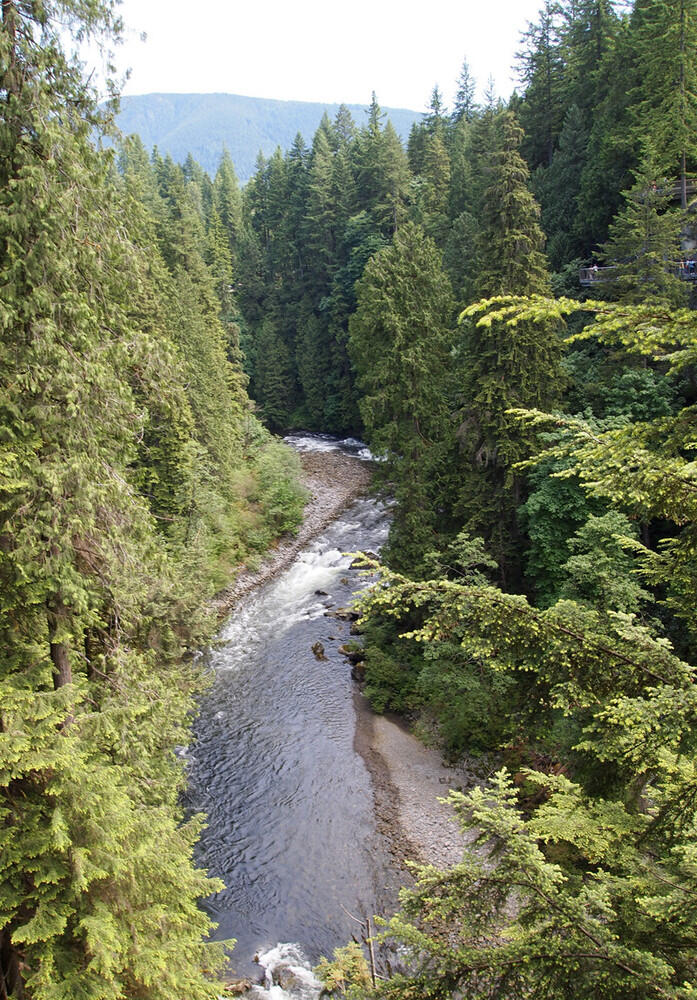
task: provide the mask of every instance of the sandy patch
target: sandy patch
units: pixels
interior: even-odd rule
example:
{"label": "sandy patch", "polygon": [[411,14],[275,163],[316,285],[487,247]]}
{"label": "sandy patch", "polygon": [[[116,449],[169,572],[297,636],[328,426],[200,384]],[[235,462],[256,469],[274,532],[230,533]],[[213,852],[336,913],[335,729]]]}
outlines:
{"label": "sandy patch", "polygon": [[451,866],[461,860],[466,846],[474,839],[472,834],[462,832],[451,806],[441,801],[451,789],[464,790],[476,780],[466,768],[444,764],[439,751],[424,746],[398,719],[374,714],[364,696],[357,692],[355,700],[357,715],[355,747],[365,761],[372,778],[379,831],[388,839],[391,852],[398,862],[408,861],[444,867]]}

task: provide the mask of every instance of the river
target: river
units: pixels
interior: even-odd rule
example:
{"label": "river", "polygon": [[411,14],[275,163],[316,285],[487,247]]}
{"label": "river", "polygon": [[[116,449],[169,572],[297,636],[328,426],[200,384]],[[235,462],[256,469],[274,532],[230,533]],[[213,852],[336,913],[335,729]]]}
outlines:
{"label": "river", "polygon": [[[353,592],[364,584],[345,552],[380,549],[390,525],[385,508],[373,499],[361,498],[301,552],[289,569],[245,598],[220,633],[220,644],[208,655],[214,683],[203,700],[188,761],[189,786],[187,807],[207,814],[208,822],[198,848],[197,861],[227,886],[204,904],[217,924],[216,938],[237,938],[232,964],[237,975],[258,977],[260,969],[251,963],[256,952],[268,955],[263,964],[272,965],[280,944],[295,943],[303,956],[293,950],[291,963],[312,962],[360,932],[351,915],[362,918],[392,907],[399,881],[376,825],[370,777],[362,758],[354,751],[355,691],[349,664],[337,648],[350,638],[350,625],[331,616],[331,610],[349,605]],[[300,448],[337,447],[325,437],[301,440]],[[327,659],[317,659],[311,648],[320,641]],[[358,455],[357,442],[350,442],[346,450]]]}

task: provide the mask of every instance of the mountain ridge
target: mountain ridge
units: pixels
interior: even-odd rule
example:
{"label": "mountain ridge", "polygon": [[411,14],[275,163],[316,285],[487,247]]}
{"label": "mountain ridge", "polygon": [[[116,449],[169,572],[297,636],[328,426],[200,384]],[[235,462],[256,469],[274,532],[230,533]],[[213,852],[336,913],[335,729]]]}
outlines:
{"label": "mountain ridge", "polygon": [[[122,97],[116,123],[124,134],[138,134],[148,150],[156,145],[161,154],[169,154],[177,162],[183,162],[189,152],[210,175],[215,174],[224,147],[229,151],[240,181],[244,182],[252,176],[259,151],[268,157],[279,145],[283,151],[290,147],[297,133],[301,133],[309,147],[324,112],[333,118],[341,104],[251,97],[233,94],[152,93]],[[406,109],[382,108],[398,133],[405,142],[412,124],[422,119],[423,113]],[[346,103],[357,125],[362,125],[368,105]]]}

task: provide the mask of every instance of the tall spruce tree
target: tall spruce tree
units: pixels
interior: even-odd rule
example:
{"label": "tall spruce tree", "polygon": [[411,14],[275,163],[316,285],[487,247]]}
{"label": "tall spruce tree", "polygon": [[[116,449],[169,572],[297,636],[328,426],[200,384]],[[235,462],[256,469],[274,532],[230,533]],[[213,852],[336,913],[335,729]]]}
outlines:
{"label": "tall spruce tree", "polygon": [[[459,434],[463,467],[458,510],[468,531],[483,535],[499,565],[502,580],[510,585],[520,574],[520,544],[516,511],[523,499],[523,482],[512,466],[523,458],[530,442],[507,412],[513,406],[550,407],[558,396],[562,382],[559,365],[560,347],[556,333],[549,324],[520,323],[514,328],[501,323],[481,324],[465,323],[460,350],[462,408]],[[479,239],[479,270],[476,285],[481,296],[547,292],[549,288],[549,278],[543,253],[544,237],[539,226],[540,211],[528,187],[529,172],[519,152],[522,134],[513,114],[504,111],[500,120],[500,145],[489,156],[489,186],[484,194]]]}
{"label": "tall spruce tree", "polygon": [[643,0],[635,5],[632,34],[637,62],[640,66],[641,80],[633,107],[639,138],[649,133],[661,154],[661,169],[670,176],[679,172],[681,207],[687,208],[687,171],[697,163],[697,6],[694,0]]}
{"label": "tall spruce tree", "polygon": [[588,137],[579,108],[573,104],[567,112],[556,149],[548,169],[538,168],[533,177],[533,185],[536,196],[541,206],[541,226],[548,239],[546,253],[554,270],[558,270],[564,265],[581,255],[582,249],[579,236],[578,203],[581,179],[585,163]]}
{"label": "tall spruce tree", "polygon": [[442,471],[449,426],[447,403],[453,303],[449,283],[441,268],[440,256],[433,242],[412,222],[400,227],[391,246],[380,251],[368,263],[357,290],[358,306],[350,321],[349,351],[362,395],[360,406],[368,440],[375,453],[385,456],[384,473],[393,484],[398,504],[390,534],[388,553],[393,564],[418,572],[425,553],[434,547],[437,528],[438,481]]}
{"label": "tall spruce tree", "polygon": [[461,121],[470,122],[474,118],[477,108],[475,99],[476,91],[476,81],[471,72],[468,62],[464,58],[457,84],[457,89],[453,109],[450,118],[451,125],[455,126]]}
{"label": "tall spruce tree", "polygon": [[558,5],[546,0],[539,14],[537,23],[529,25],[523,36],[524,47],[518,56],[520,77],[525,86],[524,97],[518,112],[525,135],[524,145],[527,161],[532,169],[542,165],[550,166],[562,125],[565,107],[563,84],[564,65],[561,48],[559,31],[560,27]]}
{"label": "tall spruce tree", "polygon": [[680,273],[682,213],[672,208],[672,182],[660,174],[655,151],[649,147],[639,167],[634,173],[635,182],[632,188],[624,193],[625,205],[611,226],[608,240],[603,246],[602,251],[607,264],[614,267],[611,291],[629,302],[643,302],[652,301],[677,306],[686,304],[688,289],[686,283],[680,280]]}

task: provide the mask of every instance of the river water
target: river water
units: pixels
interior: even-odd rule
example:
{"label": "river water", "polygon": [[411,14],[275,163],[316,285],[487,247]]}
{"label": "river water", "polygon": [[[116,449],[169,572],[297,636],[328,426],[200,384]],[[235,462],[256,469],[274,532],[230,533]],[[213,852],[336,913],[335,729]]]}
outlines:
{"label": "river water", "polygon": [[[220,634],[220,644],[208,655],[215,680],[202,703],[188,760],[188,808],[207,813],[208,825],[199,844],[197,861],[227,886],[204,904],[219,926],[215,938],[237,938],[232,964],[237,975],[259,975],[259,967],[252,964],[254,953],[267,953],[263,964],[272,965],[280,943],[294,943],[293,963],[312,962],[360,932],[349,914],[363,919],[393,904],[397,877],[391,868],[375,822],[370,776],[362,759],[354,750],[355,714],[350,665],[337,648],[350,638],[350,625],[326,613],[349,604],[353,592],[364,584],[345,552],[379,549],[388,532],[388,513],[375,499],[360,499],[301,553],[287,571],[244,599]],[[316,659],[311,647],[320,641],[327,660]],[[299,448],[313,448],[313,439],[304,438]],[[330,440],[318,440],[319,451],[329,447]],[[357,442],[345,449],[358,454]]]}

